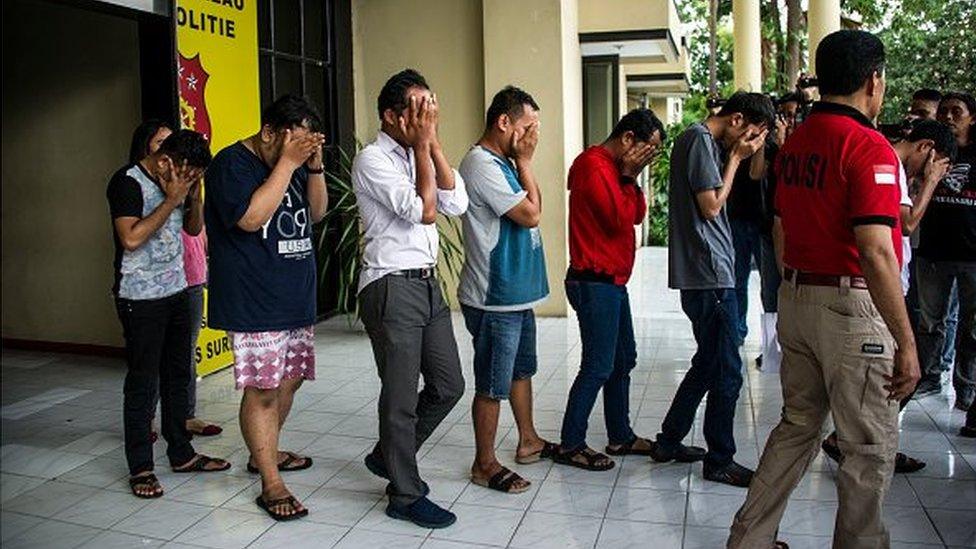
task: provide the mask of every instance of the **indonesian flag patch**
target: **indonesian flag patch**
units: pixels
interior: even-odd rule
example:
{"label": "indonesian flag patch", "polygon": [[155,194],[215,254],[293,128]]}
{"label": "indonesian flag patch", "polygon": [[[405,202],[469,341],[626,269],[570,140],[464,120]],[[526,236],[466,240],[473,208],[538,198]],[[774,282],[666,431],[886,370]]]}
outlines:
{"label": "indonesian flag patch", "polygon": [[874,179],[876,184],[881,185],[895,185],[897,181],[896,178],[896,173],[897,167],[894,165],[873,165]]}

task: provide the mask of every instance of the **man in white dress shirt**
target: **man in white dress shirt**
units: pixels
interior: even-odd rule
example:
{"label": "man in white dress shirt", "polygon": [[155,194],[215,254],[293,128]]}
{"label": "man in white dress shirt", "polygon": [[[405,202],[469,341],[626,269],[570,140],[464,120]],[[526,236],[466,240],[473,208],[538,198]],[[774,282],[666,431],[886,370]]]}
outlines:
{"label": "man in white dress shirt", "polygon": [[[445,158],[437,135],[438,103],[421,74],[409,68],[389,78],[377,99],[381,128],[375,141],[363,148],[353,161],[352,180],[364,229],[364,249],[359,285],[360,315],[369,334],[382,387],[378,403],[380,441],[364,461],[371,472],[389,480],[387,515],[428,528],[442,528],[455,523],[455,515],[427,499],[429,488],[420,478],[416,462],[416,452],[463,395],[464,383],[450,313],[435,275],[439,242],[435,221],[437,212],[454,216],[464,214],[469,203],[463,180]],[[424,377],[424,389],[418,393],[419,376]]]}

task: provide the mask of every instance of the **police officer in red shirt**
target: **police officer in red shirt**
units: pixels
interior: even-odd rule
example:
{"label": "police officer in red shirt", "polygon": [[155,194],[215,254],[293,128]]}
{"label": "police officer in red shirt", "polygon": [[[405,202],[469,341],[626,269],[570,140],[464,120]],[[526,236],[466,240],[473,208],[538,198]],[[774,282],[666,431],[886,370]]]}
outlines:
{"label": "police officer in red shirt", "polygon": [[884,47],[878,38],[864,31],[844,30],[825,36],[816,53],[821,98],[807,119],[786,142],[775,164],[778,181],[774,235],[785,275],[779,297],[779,336],[783,351],[781,378],[784,402],[780,423],[770,435],[746,498],[732,525],[728,548],[762,549],[785,546],[774,539],[789,496],[815,455],[828,413],[833,417],[843,458],[837,476],[839,504],[833,542],[833,548],[888,548],[891,540],[882,519],[882,505],[892,477],[897,440],[898,401],[912,392],[920,376],[917,353],[900,285],[901,244],[899,171],[897,154],[872,123],[880,111],[885,90]]}

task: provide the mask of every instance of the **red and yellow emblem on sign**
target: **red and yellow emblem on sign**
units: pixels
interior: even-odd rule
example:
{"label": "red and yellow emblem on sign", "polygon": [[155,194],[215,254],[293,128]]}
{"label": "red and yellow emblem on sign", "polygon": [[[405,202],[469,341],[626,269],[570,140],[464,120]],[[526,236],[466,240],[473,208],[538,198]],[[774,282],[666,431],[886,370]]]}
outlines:
{"label": "red and yellow emblem on sign", "polygon": [[189,59],[180,54],[178,60],[179,98],[180,123],[183,128],[191,129],[201,134],[210,142],[212,134],[211,125],[206,103],[205,90],[209,75],[203,67],[199,53],[193,57]]}

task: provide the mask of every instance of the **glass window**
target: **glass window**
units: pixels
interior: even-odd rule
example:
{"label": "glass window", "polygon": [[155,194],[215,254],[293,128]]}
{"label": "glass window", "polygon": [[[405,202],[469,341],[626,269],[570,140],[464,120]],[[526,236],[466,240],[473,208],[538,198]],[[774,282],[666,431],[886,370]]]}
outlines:
{"label": "glass window", "polygon": [[301,39],[302,26],[299,0],[272,0],[274,23],[273,48],[277,51],[300,55],[302,46]]}
{"label": "glass window", "polygon": [[325,45],[324,33],[325,25],[323,5],[323,0],[304,0],[303,29],[304,27],[304,56],[320,60],[324,59]]}

